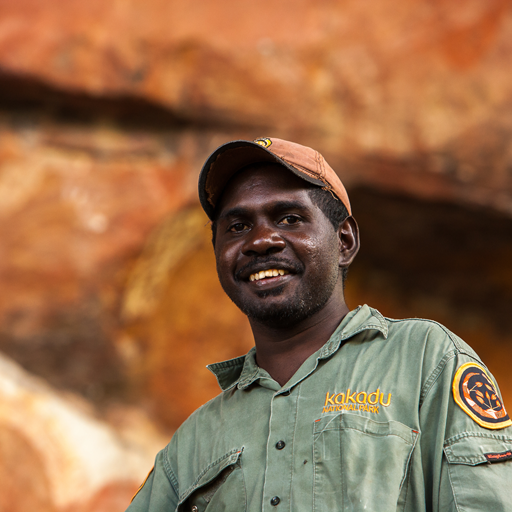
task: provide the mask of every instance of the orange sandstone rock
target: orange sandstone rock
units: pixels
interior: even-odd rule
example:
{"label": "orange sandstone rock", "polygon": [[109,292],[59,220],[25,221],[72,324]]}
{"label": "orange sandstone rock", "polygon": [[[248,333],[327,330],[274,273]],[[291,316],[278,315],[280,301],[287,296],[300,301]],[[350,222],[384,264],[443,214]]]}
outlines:
{"label": "orange sandstone rock", "polygon": [[285,0],[271,6],[225,0],[208,3],[195,0],[108,2],[72,0],[57,6],[53,0],[0,1],[0,65],[5,73],[41,81],[63,91],[79,91],[98,97],[140,97],[165,106],[180,118],[199,123],[232,123],[258,127],[274,135],[286,135],[319,148],[351,180],[430,197],[489,205],[510,214],[512,208],[509,140],[512,84],[507,62],[512,48],[512,9],[506,0],[466,1],[463,8],[458,4],[426,0],[396,2],[380,0],[369,5],[358,1],[324,2]]}
{"label": "orange sandstone rock", "polygon": [[98,418],[90,407],[81,400],[60,394],[39,379],[29,375],[13,362],[1,355],[0,362],[0,474],[2,481],[2,492],[0,498],[0,511],[11,512],[30,510],[41,512],[64,512],[70,510],[78,510],[83,512],[108,510],[112,512],[124,510],[137,487],[151,467],[156,449],[164,444],[164,438],[144,421],[143,417],[128,428],[116,429]]}

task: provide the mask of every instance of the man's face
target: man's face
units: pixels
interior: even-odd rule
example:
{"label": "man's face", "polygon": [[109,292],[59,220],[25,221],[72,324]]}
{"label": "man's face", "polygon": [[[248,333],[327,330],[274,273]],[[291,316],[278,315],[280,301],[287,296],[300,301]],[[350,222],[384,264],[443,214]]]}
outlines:
{"label": "man's face", "polygon": [[331,223],[323,213],[310,199],[304,181],[279,165],[263,164],[237,174],[228,184],[221,199],[218,209],[215,249],[218,276],[224,290],[234,303],[250,318],[272,327],[288,327],[310,317],[326,305],[341,279],[339,264],[340,252],[339,239]]}

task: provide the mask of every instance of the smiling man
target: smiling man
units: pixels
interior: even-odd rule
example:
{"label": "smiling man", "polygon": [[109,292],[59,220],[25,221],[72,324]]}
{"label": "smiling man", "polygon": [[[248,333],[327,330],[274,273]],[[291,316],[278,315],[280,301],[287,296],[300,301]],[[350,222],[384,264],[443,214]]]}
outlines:
{"label": "smiling man", "polygon": [[512,511],[509,487],[512,480],[512,424],[499,395],[496,382],[473,350],[443,326],[428,320],[391,320],[366,305],[350,311],[343,294],[347,270],[359,248],[358,228],[343,184],[321,155],[313,149],[278,139],[265,138],[254,141],[233,141],[218,148],[205,163],[199,179],[199,193],[202,206],[212,222],[213,243],[219,279],[225,292],[249,319],[256,346],[245,356],[209,366],[223,392],[191,415],[157,457],[155,466],[128,509],[132,512],[194,511],[323,511]]}

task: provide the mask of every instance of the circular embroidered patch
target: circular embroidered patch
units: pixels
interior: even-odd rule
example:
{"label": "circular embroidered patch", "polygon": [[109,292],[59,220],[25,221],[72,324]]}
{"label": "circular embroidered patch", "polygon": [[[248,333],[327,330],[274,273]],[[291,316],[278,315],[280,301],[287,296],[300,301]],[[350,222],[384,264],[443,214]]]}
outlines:
{"label": "circular embroidered patch", "polygon": [[272,143],[272,141],[268,138],[261,138],[254,140],[254,142],[265,148],[268,148]]}
{"label": "circular embroidered patch", "polygon": [[487,371],[481,365],[471,362],[463,365],[458,369],[455,375],[452,388],[455,401],[473,420],[483,427],[491,429],[500,429],[512,425],[512,421],[509,417],[507,413],[497,390]]}

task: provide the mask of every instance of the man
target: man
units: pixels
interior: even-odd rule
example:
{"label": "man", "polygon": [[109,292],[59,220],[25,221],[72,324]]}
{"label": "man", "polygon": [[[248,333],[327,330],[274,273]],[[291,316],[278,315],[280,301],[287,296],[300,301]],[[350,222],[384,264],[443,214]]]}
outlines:
{"label": "man", "polygon": [[200,202],[211,220],[218,276],[225,292],[248,317],[256,345],[246,356],[208,366],[217,378],[223,392],[191,415],[174,435],[169,445],[157,455],[155,466],[131,504],[129,511],[326,511],[512,511],[512,423],[503,406],[496,383],[473,350],[443,326],[428,320],[390,320],[366,305],[350,311],[344,300],[343,288],[346,271],[359,250],[358,230],[344,186],[322,156],[312,149],[282,140],[266,138],[253,141],[234,141],[220,147],[207,159],[199,179]]}

